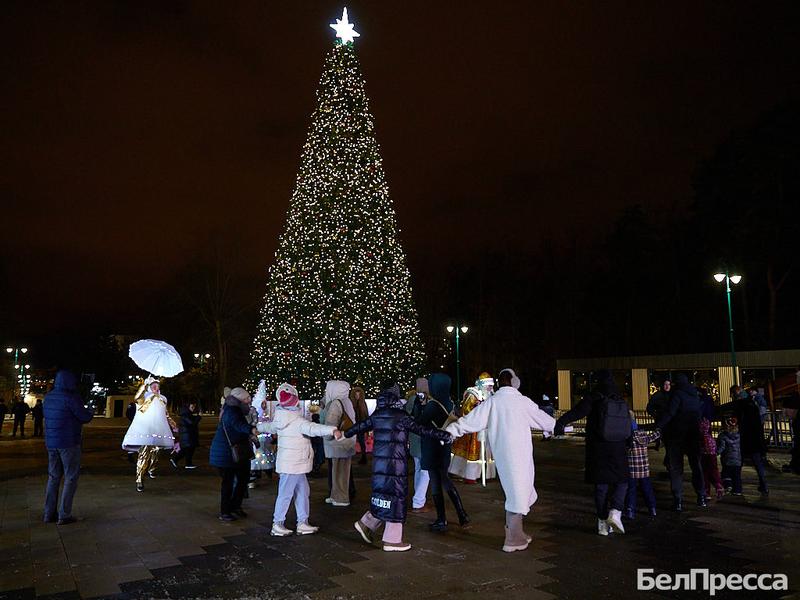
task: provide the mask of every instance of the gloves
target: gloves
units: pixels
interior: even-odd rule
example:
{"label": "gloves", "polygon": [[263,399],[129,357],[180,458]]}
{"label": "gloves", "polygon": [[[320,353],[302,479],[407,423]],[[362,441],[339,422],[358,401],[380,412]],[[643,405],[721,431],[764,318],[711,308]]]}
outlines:
{"label": "gloves", "polygon": [[557,422],[555,426],[553,434],[555,435],[553,436],[563,436],[565,432],[564,431],[564,424]]}

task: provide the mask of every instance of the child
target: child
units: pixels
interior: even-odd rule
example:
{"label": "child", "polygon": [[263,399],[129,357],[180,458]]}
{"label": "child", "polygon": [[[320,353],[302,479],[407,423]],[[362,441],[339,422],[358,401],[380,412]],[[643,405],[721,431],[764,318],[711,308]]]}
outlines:
{"label": "child", "polygon": [[275,390],[279,405],[272,422],[265,421],[258,424],[258,432],[278,434],[278,449],[276,465],[276,472],[280,474],[277,498],[275,504],[271,536],[287,536],[293,533],[284,524],[290,504],[294,499],[297,520],[296,535],[304,535],[316,533],[318,528],[308,524],[310,489],[305,475],[312,470],[313,452],[309,438],[332,435],[338,440],[343,436],[335,427],[313,423],[304,418],[300,412],[298,392],[291,384],[283,383]]}
{"label": "child", "polygon": [[629,472],[628,487],[625,514],[627,519],[634,519],[637,511],[637,502],[638,488],[641,487],[650,516],[656,517],[656,499],[650,478],[648,450],[648,445],[660,438],[660,433],[656,431],[645,431],[639,430],[633,411],[630,411],[632,430],[631,444],[627,451]]}
{"label": "child", "polygon": [[726,492],[731,493],[736,496],[742,496],[742,481],[741,477],[742,459],[737,419],[734,417],[728,417],[724,423],[724,429],[719,435],[717,439],[716,450],[721,457],[722,471],[722,481]]}
{"label": "child", "polygon": [[712,482],[716,489],[717,499],[720,499],[724,493],[717,462],[717,450],[715,441],[711,433],[711,428],[710,421],[706,418],[702,418],[699,425],[701,436],[701,463],[705,485],[706,487],[705,491],[706,501],[710,500],[710,493]]}
{"label": "child", "polygon": [[408,482],[407,473],[409,432],[434,438],[442,442],[451,442],[451,436],[444,431],[420,425],[404,410],[398,386],[391,383],[385,383],[377,400],[377,407],[373,414],[349,428],[344,435],[348,438],[374,430],[372,493],[370,500],[370,509],[353,525],[365,542],[372,544],[372,534],[384,523],[383,551],[405,552],[411,549],[411,545],[403,541],[403,526],[407,511]]}

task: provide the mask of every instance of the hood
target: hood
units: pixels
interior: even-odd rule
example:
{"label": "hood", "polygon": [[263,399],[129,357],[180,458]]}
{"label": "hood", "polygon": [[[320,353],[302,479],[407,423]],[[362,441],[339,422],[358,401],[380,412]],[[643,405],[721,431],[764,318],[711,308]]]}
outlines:
{"label": "hood", "polygon": [[58,389],[72,392],[77,389],[77,378],[72,372],[65,370],[61,370],[56,373],[54,383],[54,387]]}
{"label": "hood", "polygon": [[289,408],[280,407],[276,409],[274,419],[273,425],[278,432],[285,429],[294,421],[299,418],[304,418],[297,407]]}
{"label": "hood", "polygon": [[377,402],[377,408],[402,408],[403,404],[396,389],[396,385],[394,387],[383,391],[378,395]]}
{"label": "hood", "polygon": [[701,419],[700,424],[700,431],[705,435],[709,434],[711,429],[710,422],[706,419]]}
{"label": "hood", "polygon": [[325,405],[334,400],[349,400],[350,385],[347,381],[333,380],[329,380],[326,384],[324,396]]}
{"label": "hood", "polygon": [[619,394],[618,389],[612,375],[611,371],[607,369],[601,369],[593,374],[592,378],[597,391],[606,396],[617,395]]}
{"label": "hood", "polygon": [[429,379],[430,390],[432,397],[442,403],[450,402],[451,379],[446,373],[433,373]]}
{"label": "hood", "polygon": [[696,394],[696,390],[689,381],[688,376],[684,373],[679,373],[675,378],[673,382],[673,387],[679,390],[684,391],[691,392]]}
{"label": "hood", "polygon": [[425,378],[418,378],[415,383],[415,387],[416,393],[424,393],[430,395],[430,390],[428,380]]}

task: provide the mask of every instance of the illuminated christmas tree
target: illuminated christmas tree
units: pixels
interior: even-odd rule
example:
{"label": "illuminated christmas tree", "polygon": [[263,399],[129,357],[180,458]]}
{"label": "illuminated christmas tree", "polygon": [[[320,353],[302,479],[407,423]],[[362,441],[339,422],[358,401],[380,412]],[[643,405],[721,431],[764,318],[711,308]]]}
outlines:
{"label": "illuminated christmas tree", "polygon": [[295,380],[304,397],[319,397],[327,379],[343,379],[375,391],[382,380],[392,377],[407,385],[419,373],[423,360],[416,309],[413,302],[409,270],[398,237],[398,230],[361,73],[352,40],[359,35],[348,21],[346,8],[342,19],[331,25],[338,35],[334,46],[327,56],[317,93],[317,101],[287,217],[286,231],[280,236],[274,262],[269,269],[267,290],[251,359],[250,385],[263,378],[272,389],[282,381]]}

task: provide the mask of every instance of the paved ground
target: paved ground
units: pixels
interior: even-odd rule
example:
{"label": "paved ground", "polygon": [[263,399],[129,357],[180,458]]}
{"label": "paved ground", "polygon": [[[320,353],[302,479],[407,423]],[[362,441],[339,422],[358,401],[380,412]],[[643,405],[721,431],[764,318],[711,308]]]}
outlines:
{"label": "paved ground", "polygon": [[[140,495],[134,491],[132,468],[117,448],[125,429],[121,421],[99,420],[86,429],[83,469],[74,512],[84,520],[74,525],[60,527],[41,523],[46,458],[41,440],[0,438],[0,598],[309,598],[332,599],[389,598],[624,598],[704,597],[706,592],[636,592],[636,568],[655,568],[656,572],[679,573],[705,567],[716,573],[786,573],[789,577],[789,593],[717,592],[718,598],[799,597],[800,477],[770,472],[772,493],[767,501],[756,494],[753,470],[745,469],[746,498],[726,498],[704,511],[691,506],[680,516],[668,511],[667,482],[658,479],[659,516],[653,520],[643,516],[626,523],[627,535],[604,538],[596,536],[588,486],[582,483],[582,442],[578,440],[536,442],[537,483],[540,499],[526,524],[535,541],[526,553],[502,554],[503,494],[496,481],[487,487],[459,486],[475,527],[436,535],[427,531],[428,516],[409,515],[406,538],[415,546],[408,554],[390,554],[364,544],[351,527],[366,507],[369,467],[356,467],[358,499],[349,509],[325,506],[326,480],[312,480],[312,522],[322,527],[318,536],[275,538],[268,536],[277,483],[263,483],[246,502],[249,518],[228,524],[216,520],[219,481],[215,472],[206,465],[207,449],[199,450],[197,471],[174,471],[163,458],[158,478]],[[207,444],[212,432],[204,427],[202,437]],[[783,455],[771,455],[775,464],[787,460]],[[662,455],[651,454],[652,464],[659,464]]]}

